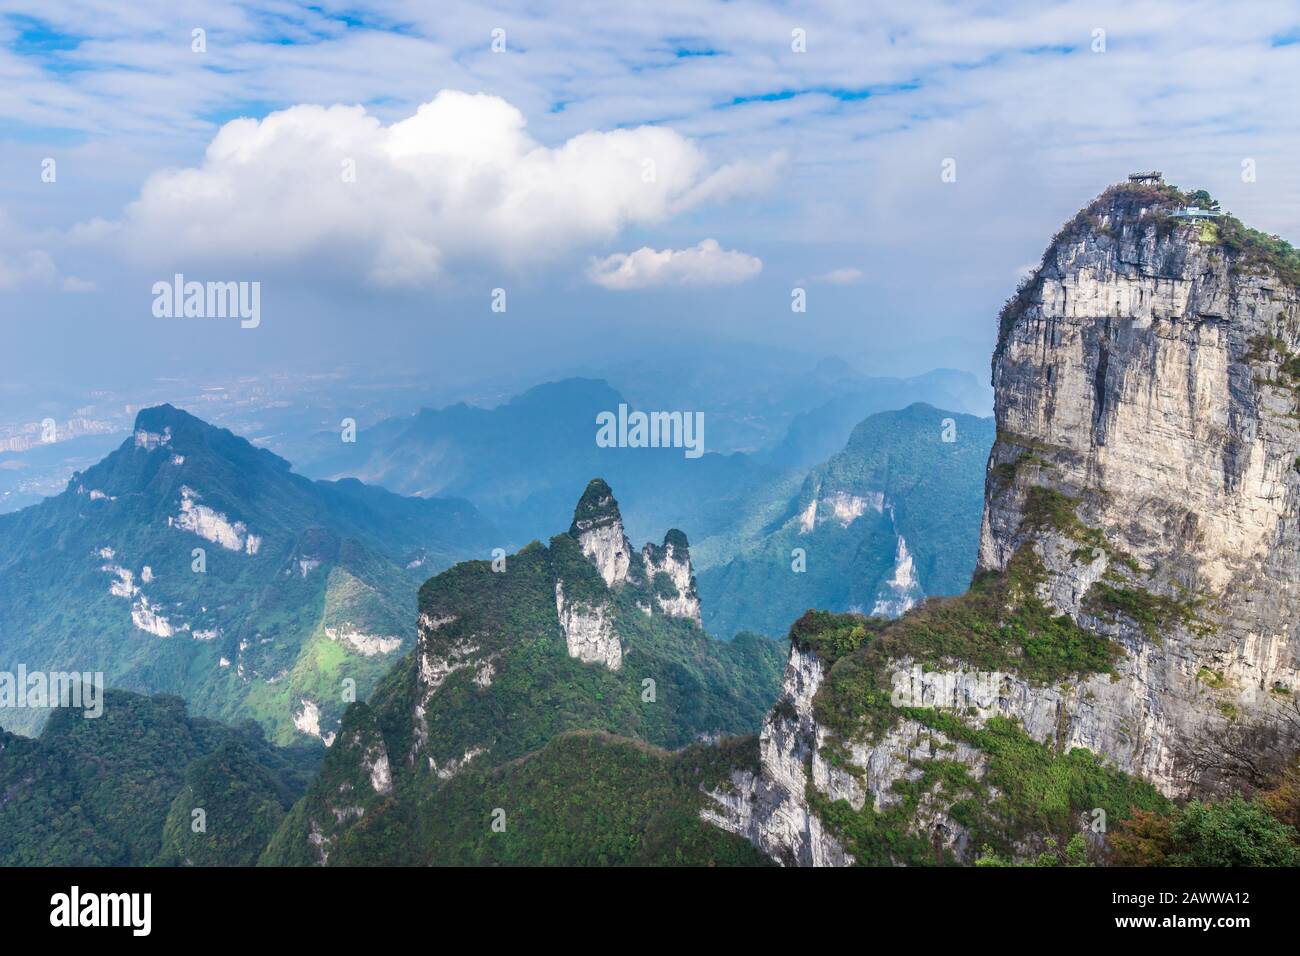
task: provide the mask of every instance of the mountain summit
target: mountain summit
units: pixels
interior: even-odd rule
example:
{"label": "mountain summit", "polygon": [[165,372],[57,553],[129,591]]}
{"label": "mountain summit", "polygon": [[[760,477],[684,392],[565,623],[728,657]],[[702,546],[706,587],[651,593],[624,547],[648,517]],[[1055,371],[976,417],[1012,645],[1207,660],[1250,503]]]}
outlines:
{"label": "mountain summit", "polygon": [[1276,727],[1287,695],[1300,689],[1300,654],[1294,631],[1300,605],[1300,425],[1300,254],[1228,216],[1200,216],[1213,200],[1164,185],[1114,187],[1080,213],[1050,245],[1038,270],[1003,311],[993,369],[999,439],[993,450],[979,560],[981,569],[1003,572],[1029,547],[1043,560],[1042,590],[1057,610],[1097,627],[1120,646],[1115,679],[1089,682],[1090,702],[1064,701],[1060,723],[1068,740],[1090,746],[1171,794],[1217,788],[1245,769],[1206,753],[1219,742]]}
{"label": "mountain summit", "polygon": [[[267,861],[285,863],[385,862],[394,860],[394,846],[360,845],[377,828],[393,827],[403,836],[386,842],[407,845],[421,861],[446,860],[451,847],[426,844],[419,835],[429,814],[446,815],[442,802],[522,765],[549,758],[536,753],[570,732],[610,732],[636,741],[588,743],[587,760],[653,745],[676,748],[720,735],[753,732],[776,691],[782,654],[775,642],[752,634],[722,643],[702,631],[687,536],[675,529],[637,554],[625,540],[613,493],[602,479],[591,480],[578,503],[571,532],[533,543],[502,560],[463,562],[429,580],[420,591],[418,637],[414,651],[397,664],[366,705],[350,707],[319,778],[275,840]],[[697,834],[702,795],[694,785],[680,797],[690,809],[679,825]]]}
{"label": "mountain summit", "polygon": [[584,554],[594,562],[607,586],[619,585],[626,579],[630,565],[631,546],[625,534],[619,508],[610,488],[603,479],[596,478],[589,483],[576,507],[569,533],[580,545]]}
{"label": "mountain summit", "polygon": [[[139,411],[131,437],[101,462],[73,476],[65,492],[0,520],[0,671],[24,663],[29,669],[102,671],[110,687],[179,694],[203,717],[255,718],[281,743],[304,734],[328,740],[345,703],[340,682],[350,678],[363,697],[401,647],[412,645],[415,636],[409,610],[422,579],[459,557],[491,547],[496,534],[469,503],[457,500],[405,498],[354,480],[316,483],[294,473],[286,460],[168,404]],[[32,732],[44,717],[44,711],[6,708],[0,715],[5,727]]]}
{"label": "mountain summit", "polygon": [[895,621],[811,612],[794,625],[782,697],[763,725],[759,771],[738,768],[705,815],[722,828],[746,835],[774,859],[796,865],[969,861],[986,846],[1006,858],[1024,858],[1069,845],[1089,854],[1135,809],[1164,812],[1170,797],[1256,787],[1295,754],[1300,683],[1294,630],[1300,603],[1300,254],[1228,217],[1202,215],[1213,201],[1160,183],[1113,186],[1066,225],[1001,315],[993,367],[998,431],[989,462],[978,570],[966,595],[926,602]]}

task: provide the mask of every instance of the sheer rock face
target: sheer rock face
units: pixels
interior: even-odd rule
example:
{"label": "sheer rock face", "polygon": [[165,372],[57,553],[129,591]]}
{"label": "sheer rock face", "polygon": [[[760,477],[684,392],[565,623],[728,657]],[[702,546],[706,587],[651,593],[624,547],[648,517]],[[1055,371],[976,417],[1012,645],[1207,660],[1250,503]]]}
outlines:
{"label": "sheer rock face", "polygon": [[[460,670],[472,670],[474,683],[481,687],[490,686],[499,654],[467,638],[448,638],[438,632],[457,621],[456,615],[429,607],[422,611],[418,620],[416,697],[411,715],[412,723],[411,747],[405,757],[407,765],[415,765],[423,757],[429,768],[447,777],[446,768],[439,768],[432,755],[428,754],[429,732],[426,716],[431,703],[449,677]],[[468,756],[452,768],[453,772],[473,757]],[[476,753],[487,752],[485,743]]]}
{"label": "sheer rock face", "polygon": [[[701,624],[700,602],[685,534],[675,528],[667,533],[661,547],[648,542],[638,556],[625,533],[617,503],[607,483],[598,477],[589,483],[575,510],[575,516],[569,532],[609,588],[622,587],[626,582],[638,587],[649,586],[653,592],[653,602],[642,606],[646,614],[658,612],[670,617],[685,618]],[[593,638],[597,630],[611,629],[605,621],[596,622],[589,611],[579,618],[572,618],[572,625]],[[566,634],[570,634],[570,624],[566,624],[563,597],[557,590],[557,605]],[[665,574],[672,587],[656,586],[656,575]],[[579,636],[577,644],[591,644],[587,637]],[[608,661],[610,656],[602,649],[599,658]],[[603,648],[609,643],[603,639],[595,642]],[[570,639],[571,652],[576,643]]]}
{"label": "sheer rock face", "polygon": [[649,542],[643,547],[642,557],[647,577],[652,585],[657,574],[666,574],[677,593],[671,596],[655,592],[655,600],[661,612],[668,616],[689,619],[702,626],[700,601],[692,566],[686,537],[681,531],[673,530],[667,534],[661,548]]}
{"label": "sheer rock face", "polygon": [[336,740],[309,791],[310,800],[303,805],[309,808],[305,827],[318,864],[327,864],[332,849],[351,823],[365,816],[378,802],[392,793],[393,781],[387,748],[373,713],[366,704],[356,704],[346,712]]}
{"label": "sheer rock face", "polygon": [[608,587],[620,584],[627,578],[633,551],[624,531],[618,506],[608,485],[602,479],[594,479],[588,486],[577,506],[570,533],[578,542],[586,556],[593,561]]}
{"label": "sheer rock face", "polygon": [[578,541],[585,555],[593,561],[607,586],[613,587],[625,581],[629,571],[632,548],[625,534],[621,521],[613,524],[596,527],[579,534]]}
{"label": "sheer rock face", "polygon": [[[1295,626],[1300,613],[1300,421],[1296,417],[1298,393],[1279,368],[1279,353],[1259,344],[1271,338],[1293,354],[1300,345],[1300,297],[1296,288],[1268,271],[1237,268],[1218,243],[1202,240],[1200,225],[1157,223],[1167,204],[1156,193],[1120,191],[1098,199],[1049,249],[1040,270],[1006,312],[993,365],[998,436],[989,466],[1013,469],[1013,481],[988,481],[979,566],[1000,571],[1020,547],[1032,546],[1045,560],[1049,601],[1084,625],[1095,622],[1085,596],[1121,554],[1141,567],[1134,585],[1195,607],[1200,626],[1162,624],[1154,635],[1122,617],[1107,616],[1125,653],[1118,664],[1119,683],[1096,677],[1062,703],[1067,740],[1096,750],[1122,769],[1146,777],[1171,794],[1215,785],[1214,775],[1192,754],[1198,742],[1255,723],[1276,723],[1287,691],[1300,690]],[[1077,544],[1043,530],[1021,532],[1027,495],[1039,484],[1079,499],[1080,520],[1103,533],[1107,547],[1080,558]]]}
{"label": "sheer rock face", "polygon": [[622,649],[620,640],[614,626],[613,609],[606,603],[594,605],[566,600],[563,582],[555,581],[555,590],[557,614],[560,626],[565,636],[570,657],[589,663],[602,663],[611,670],[619,670],[622,662]]}
{"label": "sheer rock face", "polygon": [[779,863],[788,866],[844,866],[854,862],[811,809],[804,794],[809,783],[807,767],[811,765],[814,777],[828,775],[830,769],[818,751],[818,728],[813,717],[813,700],[824,678],[822,663],[814,653],[792,647],[778,702],[765,719],[760,734],[760,772],[732,771],[729,787],[712,790],[709,794],[715,804],[701,810],[701,818],[730,832],[744,836]]}
{"label": "sheer rock face", "polygon": [[[1061,754],[1082,746],[1112,767],[1143,778],[1171,796],[1242,783],[1228,751],[1260,753],[1255,731],[1281,731],[1283,751],[1300,679],[1295,626],[1300,617],[1300,394],[1295,355],[1300,351],[1300,293],[1265,267],[1252,270],[1225,250],[1212,229],[1167,216],[1179,200],[1167,191],[1115,189],[1092,204],[1052,242],[1041,266],[1005,309],[993,363],[998,440],[991,451],[979,556],[981,571],[1005,571],[1016,552],[1030,548],[1043,567],[1037,595],[1051,608],[1112,639],[1118,649],[1114,670],[1045,684],[1008,672],[982,672],[960,660],[922,663],[903,657],[886,662],[896,706],[934,707],[978,728],[994,717],[1012,718],[1032,738]],[[812,702],[826,675],[816,655],[795,645],[780,700],[763,725],[760,773],[736,772],[703,817],[750,840],[778,861],[795,865],[837,865],[853,860],[811,811],[809,794],[880,810],[895,799],[894,782],[915,778],[928,759],[958,760],[978,779],[986,770],[985,754],[902,715],[877,739],[837,740],[842,759],[831,765],[820,753],[830,734],[815,721]],[[967,835],[932,792],[923,797],[911,829],[942,841],[957,860],[970,860]],[[1155,615],[1145,622],[1097,597],[1105,586],[1122,589]],[[1064,506],[1045,520],[1032,506],[1046,494]]]}
{"label": "sheer rock face", "polygon": [[[845,800],[858,811],[869,801],[877,812],[902,799],[894,789],[895,782],[919,778],[924,760],[940,759],[965,763],[976,780],[983,777],[987,760],[980,751],[910,719],[901,720],[877,742],[849,742],[846,757],[861,772],[854,774],[827,760],[822,752],[829,735],[815,720],[812,703],[825,678],[823,663],[813,651],[793,645],[777,704],[764,721],[760,736],[760,770],[757,775],[749,771],[733,771],[728,786],[708,793],[714,803],[700,812],[703,820],[745,837],[779,863],[789,866],[847,866],[855,859],[825,827],[808,802],[807,793],[810,786],[830,801]],[[928,798],[918,807],[916,829],[933,834],[959,859],[965,858],[969,849],[967,829],[948,818],[946,805]]]}

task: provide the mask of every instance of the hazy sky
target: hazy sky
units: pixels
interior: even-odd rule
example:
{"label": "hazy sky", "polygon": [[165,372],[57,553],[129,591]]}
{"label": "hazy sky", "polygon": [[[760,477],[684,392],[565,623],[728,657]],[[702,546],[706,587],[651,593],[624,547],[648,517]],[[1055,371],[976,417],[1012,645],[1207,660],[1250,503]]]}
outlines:
{"label": "hazy sky", "polygon": [[[915,372],[935,364],[985,368],[997,310],[1059,225],[1110,182],[1155,167],[1178,185],[1204,187],[1253,226],[1299,238],[1300,5],[1276,2],[722,3],[693,2],[501,4],[354,2],[185,3],[174,0],[0,0],[0,381],[116,382],[137,377],[382,361],[456,375],[592,361],[652,341],[688,348],[700,333],[836,354],[871,372]],[[152,286],[180,272],[189,280],[260,282],[260,326],[244,330],[236,320],[155,317]],[[790,311],[793,287],[807,289],[807,312]],[[492,312],[493,289],[505,289],[506,312]]]}

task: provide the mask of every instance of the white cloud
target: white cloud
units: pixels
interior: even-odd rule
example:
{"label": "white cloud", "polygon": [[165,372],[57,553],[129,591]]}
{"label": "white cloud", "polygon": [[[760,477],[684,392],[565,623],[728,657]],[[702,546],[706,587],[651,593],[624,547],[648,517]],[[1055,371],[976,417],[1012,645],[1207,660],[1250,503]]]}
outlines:
{"label": "white cloud", "polygon": [[519,266],[548,261],[585,244],[610,241],[627,225],[653,225],[700,205],[764,187],[779,160],[714,167],[696,144],[669,128],[649,126],[579,134],[551,149],[528,137],[522,113],[499,97],[445,90],[405,119],[387,126],[361,107],[299,105],[259,120],[237,119],[221,128],[198,167],[157,172],[147,180],[116,233],[102,224],[86,223],[82,236],[106,235],[146,263],[225,263],[264,268],[303,262],[334,272],[353,270],[377,286],[422,285],[460,261],[487,261]]}
{"label": "white cloud", "polygon": [[63,291],[73,293],[86,293],[95,291],[97,287],[93,281],[82,279],[78,277],[69,275],[64,278],[62,282],[62,287]]}
{"label": "white cloud", "polygon": [[736,250],[723,250],[715,239],[705,239],[694,247],[681,250],[666,249],[659,252],[647,246],[630,253],[617,253],[591,263],[587,273],[592,282],[611,290],[624,290],[669,285],[735,284],[754,278],[761,272],[762,262],[758,258]]}
{"label": "white cloud", "polygon": [[36,249],[23,252],[11,253],[0,251],[0,291],[11,291],[29,283],[47,283],[55,279],[56,269],[53,261],[48,253],[43,250]]}

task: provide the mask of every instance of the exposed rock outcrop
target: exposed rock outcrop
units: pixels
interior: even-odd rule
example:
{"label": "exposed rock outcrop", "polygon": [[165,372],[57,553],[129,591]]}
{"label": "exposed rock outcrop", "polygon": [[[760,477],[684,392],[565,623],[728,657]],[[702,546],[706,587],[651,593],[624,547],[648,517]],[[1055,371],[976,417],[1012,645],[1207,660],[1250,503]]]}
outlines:
{"label": "exposed rock outcrop", "polygon": [[354,821],[363,817],[379,802],[393,792],[393,776],[386,745],[373,713],[365,703],[356,703],[345,712],[337,737],[308,792],[308,798],[297,805],[295,812],[307,815],[300,825],[315,863],[325,865],[339,838]]}
{"label": "exposed rock outcrop", "polygon": [[827,521],[834,521],[842,527],[847,527],[867,512],[882,513],[886,505],[883,492],[871,491],[863,495],[850,493],[842,490],[833,490],[823,494],[821,488],[815,485],[804,493],[809,496],[798,512],[799,532],[805,535]]}
{"label": "exposed rock outcrop", "polygon": [[814,777],[827,775],[827,768],[818,751],[817,730],[811,705],[823,679],[822,663],[815,654],[793,645],[777,703],[765,719],[760,734],[760,772],[733,771],[729,787],[712,790],[709,794],[716,805],[702,809],[700,817],[726,830],[745,836],[776,861],[789,866],[848,865],[853,861],[810,808],[804,793],[809,784],[809,767]]}
{"label": "exposed rock outcrop", "polygon": [[904,537],[900,534],[897,538],[894,572],[882,588],[872,609],[872,615],[888,617],[898,617],[916,605],[924,596],[917,576],[913,557],[908,549]]}
{"label": "exposed rock outcrop", "polygon": [[[1249,724],[1273,722],[1285,692],[1300,689],[1295,629],[1300,605],[1300,426],[1297,390],[1284,369],[1300,343],[1300,292],[1289,278],[1218,241],[1220,227],[1170,218],[1179,201],[1169,190],[1118,188],[1089,206],[1051,245],[1039,270],[1004,311],[992,370],[999,437],[990,459],[989,480],[979,557],[981,569],[1003,570],[1019,548],[1032,547],[1045,563],[1044,593],[1060,612],[1109,631],[1123,647],[1115,680],[1098,675],[1062,704],[1066,737],[1173,794],[1215,787],[1220,768],[1204,766],[1196,751],[1200,742]],[[1068,497],[1085,532],[1024,521],[1039,487]],[[1099,591],[1099,581],[1166,619],[1141,622]]]}
{"label": "exposed rock outcrop", "polygon": [[[775,859],[804,866],[851,861],[850,855],[817,817],[816,808],[843,800],[852,811],[887,810],[910,785],[910,834],[961,861],[970,859],[969,833],[929,769],[941,766],[988,799],[983,728],[1024,735],[1050,759],[1080,747],[1097,755],[1106,773],[1126,773],[1174,796],[1239,786],[1276,754],[1293,750],[1295,725],[1285,719],[1300,685],[1296,631],[1300,598],[1300,304],[1293,266],[1278,261],[1235,220],[1193,221],[1172,214],[1188,200],[1171,187],[1114,187],[1080,213],[1051,243],[1041,265],[1003,310],[993,368],[998,438],[990,457],[976,584],[948,618],[930,609],[918,637],[905,618],[826,667],[795,640],[783,695],[764,726],[761,774],[738,774],[705,817],[748,838]],[[969,645],[961,628],[979,627],[979,652],[1000,664],[984,670],[944,649]],[[821,697],[840,679],[853,689],[835,698],[836,733],[817,723]],[[862,691],[882,684],[893,690],[886,710]],[[1033,834],[1020,834],[1008,852],[1032,853]],[[952,641],[936,640],[927,625],[955,628]],[[907,649],[909,639],[929,656],[917,660]],[[1045,651],[1043,641],[1074,641]]]}
{"label": "exposed rock outcrop", "polygon": [[[668,616],[685,618],[701,625],[701,607],[695,578],[691,564],[688,541],[684,533],[673,528],[667,534],[661,547],[648,542],[643,548],[642,557],[646,575],[654,591],[655,601],[660,611]],[[672,588],[661,590],[656,584],[656,575],[665,575]]]}
{"label": "exposed rock outcrop", "polygon": [[[473,682],[482,689],[490,686],[498,653],[484,650],[478,642],[462,637],[448,638],[439,633],[441,629],[455,622],[456,616],[426,609],[418,617],[416,656],[417,660],[415,699],[412,712],[412,731],[410,748],[406,755],[407,765],[414,765],[423,755],[430,770],[440,770],[435,758],[425,752],[429,739],[429,728],[426,719],[431,701],[451,675],[463,670],[473,671]],[[466,762],[473,756],[467,756],[456,767]],[[486,752],[485,746],[477,752]]]}
{"label": "exposed rock outcrop", "polygon": [[621,665],[623,653],[615,621],[613,592],[633,588],[635,606],[647,617],[657,613],[670,617],[683,618],[701,626],[700,603],[686,535],[675,528],[667,533],[661,547],[648,542],[638,555],[625,535],[618,505],[606,481],[597,478],[590,481],[576,507],[569,533],[598,574],[605,587],[595,584],[596,595],[587,585],[557,577],[555,584],[556,613],[571,656],[586,662],[601,663],[616,671]]}
{"label": "exposed rock outcrop", "polygon": [[627,578],[633,551],[625,533],[617,503],[607,483],[599,478],[590,482],[575,510],[575,514],[569,534],[576,539],[587,557],[592,560],[608,588],[619,585]]}
{"label": "exposed rock outcrop", "polygon": [[622,647],[614,626],[612,609],[606,604],[593,605],[566,599],[562,581],[555,581],[556,608],[560,626],[564,634],[570,656],[589,663],[601,663],[613,670],[618,670],[622,662]]}

